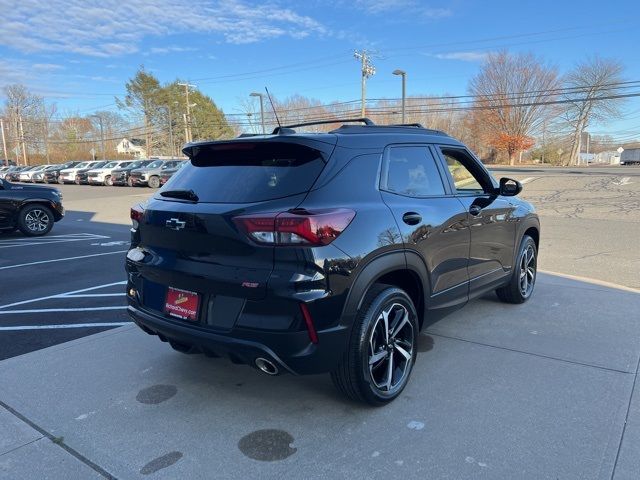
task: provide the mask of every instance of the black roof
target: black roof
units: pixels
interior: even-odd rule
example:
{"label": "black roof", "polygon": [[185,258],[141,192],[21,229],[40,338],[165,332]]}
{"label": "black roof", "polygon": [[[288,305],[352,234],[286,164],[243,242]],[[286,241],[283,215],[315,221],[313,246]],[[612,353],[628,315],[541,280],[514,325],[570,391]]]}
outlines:
{"label": "black roof", "polygon": [[[226,143],[247,142],[277,142],[281,141],[299,143],[320,142],[340,146],[345,148],[372,149],[380,150],[392,143],[435,143],[462,146],[461,143],[440,130],[428,129],[419,124],[376,125],[369,118],[359,118],[357,119],[340,119],[317,121],[277,127],[272,134],[259,135],[251,134],[243,134],[233,140],[196,142],[186,145],[183,151],[190,157],[192,147]],[[330,124],[338,124],[343,123],[340,127],[325,133],[307,132],[297,132],[296,128],[315,125]],[[351,123],[362,123],[362,125],[351,125]]]}

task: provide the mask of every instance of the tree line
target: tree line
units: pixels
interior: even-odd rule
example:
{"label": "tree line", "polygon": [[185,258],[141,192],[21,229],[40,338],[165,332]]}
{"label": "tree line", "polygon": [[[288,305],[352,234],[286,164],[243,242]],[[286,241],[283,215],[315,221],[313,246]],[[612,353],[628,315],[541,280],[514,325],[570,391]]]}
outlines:
{"label": "tree line", "polygon": [[[478,72],[469,82],[467,95],[411,95],[406,100],[406,121],[444,131],[466,143],[486,162],[514,164],[522,158],[565,165],[578,163],[587,137],[591,154],[620,147],[609,136],[584,136],[593,125],[606,125],[606,121],[619,118],[627,98],[640,95],[640,82],[625,81],[623,64],[614,60],[591,57],[577,64],[571,71],[561,75],[558,70],[532,54],[515,54],[504,51],[487,55]],[[328,104],[297,94],[281,99],[263,97],[264,119],[260,113],[259,97],[253,96],[239,101],[239,113],[226,114],[219,109],[213,99],[185,81],[177,80],[164,85],[142,66],[125,85],[126,95],[114,99],[117,111],[98,111],[83,115],[79,112],[62,114],[55,105],[32,93],[24,85],[10,85],[4,88],[6,101],[0,112],[8,157],[22,163],[51,163],[74,159],[89,159],[93,150],[94,157],[123,158],[115,149],[123,138],[140,140],[145,156],[180,156],[181,145],[189,141],[231,138],[242,132],[261,133],[263,126],[268,133],[280,122],[286,124],[360,116],[360,101],[334,102]],[[379,124],[399,123],[401,116],[401,99],[372,99],[366,103],[366,114]],[[313,131],[326,131],[335,128],[335,124],[308,127]]]}

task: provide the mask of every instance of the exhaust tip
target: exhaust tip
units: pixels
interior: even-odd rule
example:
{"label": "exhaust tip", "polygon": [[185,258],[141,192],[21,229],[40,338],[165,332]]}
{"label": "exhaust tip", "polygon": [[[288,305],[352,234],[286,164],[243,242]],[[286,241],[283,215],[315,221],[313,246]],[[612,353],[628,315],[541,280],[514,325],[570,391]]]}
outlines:
{"label": "exhaust tip", "polygon": [[259,370],[269,375],[277,375],[279,371],[276,365],[272,362],[265,358],[259,357],[255,359],[255,364]]}

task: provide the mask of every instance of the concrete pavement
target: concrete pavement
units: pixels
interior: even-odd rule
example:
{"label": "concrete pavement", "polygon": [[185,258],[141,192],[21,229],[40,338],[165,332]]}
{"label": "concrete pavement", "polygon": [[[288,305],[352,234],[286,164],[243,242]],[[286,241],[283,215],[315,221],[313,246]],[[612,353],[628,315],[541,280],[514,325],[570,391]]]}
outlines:
{"label": "concrete pavement", "polygon": [[51,437],[60,439],[76,456],[46,438],[40,440],[12,414],[2,412],[0,432],[10,432],[9,452],[0,455],[0,478],[37,478],[49,468],[49,459],[73,476],[79,461],[94,473],[123,478],[328,478],[375,479],[379,478],[594,479],[637,480],[640,445],[640,404],[637,377],[640,354],[640,294],[541,274],[533,300],[522,306],[504,305],[489,296],[432,325],[421,335],[419,355],[411,382],[400,399],[385,408],[373,409],[347,402],[335,392],[327,376],[269,378],[254,370],[219,359],[181,355],[130,325],[0,362],[0,401]]}

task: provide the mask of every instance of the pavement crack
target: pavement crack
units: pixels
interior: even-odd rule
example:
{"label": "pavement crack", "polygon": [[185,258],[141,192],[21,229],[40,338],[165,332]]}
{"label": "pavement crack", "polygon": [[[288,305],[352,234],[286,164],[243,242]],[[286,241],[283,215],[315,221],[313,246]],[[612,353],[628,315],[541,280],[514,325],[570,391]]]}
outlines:
{"label": "pavement crack", "polygon": [[616,470],[618,464],[619,458],[623,443],[624,437],[626,432],[626,428],[628,424],[632,401],[636,386],[638,377],[638,372],[640,369],[640,359],[639,357],[636,367],[635,375],[630,394],[625,417],[623,428],[615,458],[614,465],[610,478],[612,480],[614,479]]}
{"label": "pavement crack", "polygon": [[27,446],[28,446],[45,438],[46,437],[42,436],[38,438],[21,445],[2,453],[0,453],[0,457],[16,451]]}
{"label": "pavement crack", "polygon": [[76,450],[65,443],[63,439],[52,434],[1,400],[0,401],[0,407],[2,407],[19,419],[44,436],[37,440],[42,440],[43,437],[47,438],[71,455],[108,480],[118,480],[116,477],[108,472],[103,468],[86,457]]}

